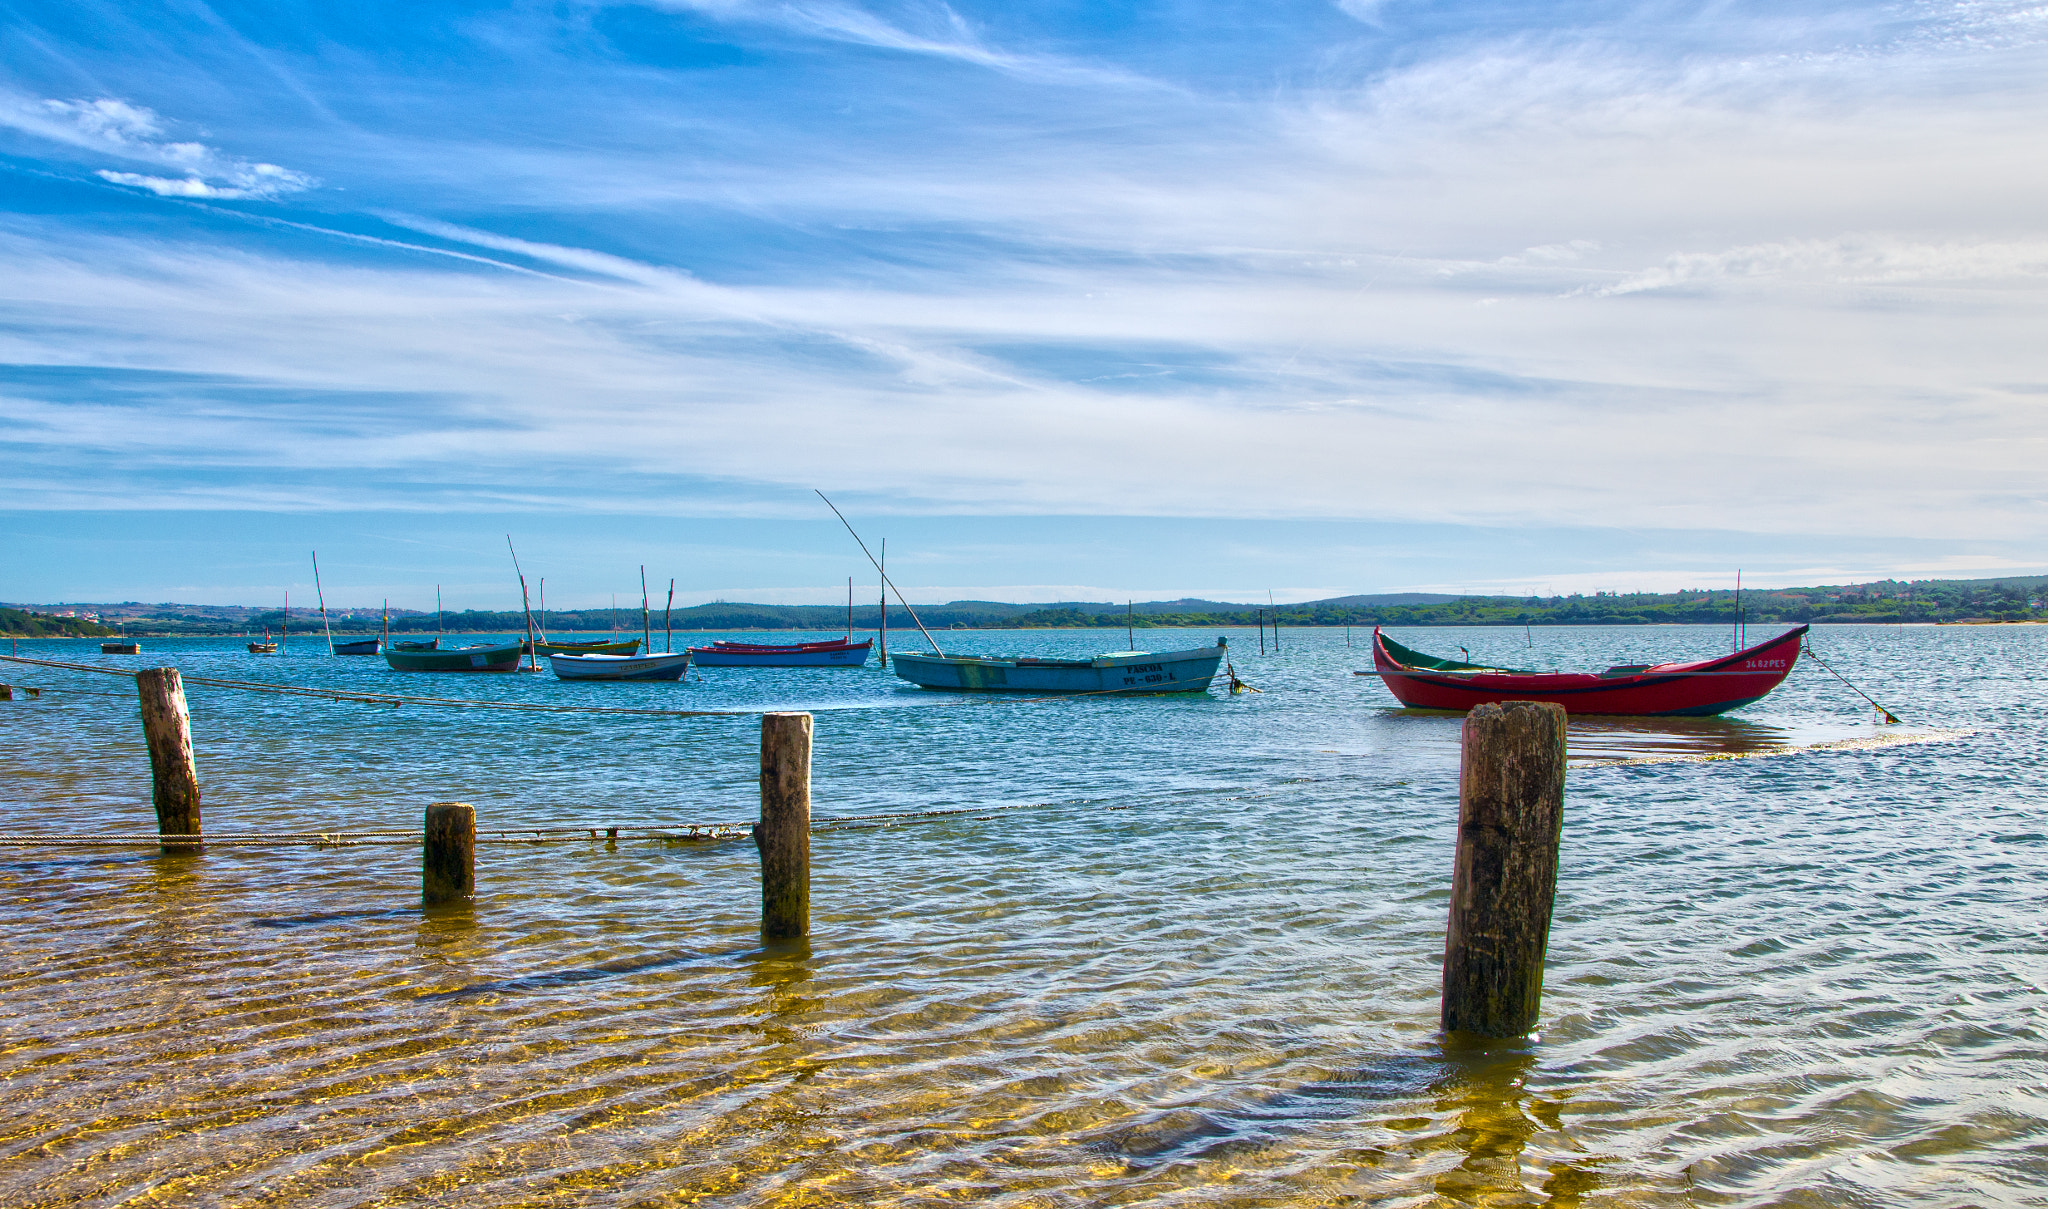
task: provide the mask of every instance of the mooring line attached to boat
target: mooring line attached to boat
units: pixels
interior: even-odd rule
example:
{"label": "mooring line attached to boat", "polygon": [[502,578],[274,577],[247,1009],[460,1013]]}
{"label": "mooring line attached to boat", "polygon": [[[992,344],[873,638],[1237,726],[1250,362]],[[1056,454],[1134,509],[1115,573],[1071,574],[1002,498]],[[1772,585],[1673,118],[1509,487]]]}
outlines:
{"label": "mooring line attached to boat", "polygon": [[1873,706],[1883,716],[1888,724],[1900,724],[1901,720],[1859,688],[1845,678],[1814,651],[1809,640],[1804,646],[1804,653]]}

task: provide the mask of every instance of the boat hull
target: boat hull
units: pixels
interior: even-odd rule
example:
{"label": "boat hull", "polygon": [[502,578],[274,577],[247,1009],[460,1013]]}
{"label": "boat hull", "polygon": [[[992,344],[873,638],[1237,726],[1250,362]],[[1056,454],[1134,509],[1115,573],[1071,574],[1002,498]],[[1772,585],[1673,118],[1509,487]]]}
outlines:
{"label": "boat hull", "polygon": [[549,656],[549,663],[557,677],[562,680],[651,681],[675,681],[681,679],[690,666],[692,657],[687,651],[682,653],[649,655],[574,654]]}
{"label": "boat hull", "polygon": [[502,645],[422,650],[388,649],[383,654],[392,670],[411,672],[509,672],[517,667],[523,652],[520,643]]}
{"label": "boat hull", "polygon": [[827,643],[753,646],[740,644],[688,648],[698,667],[816,667],[821,666],[856,667],[865,665],[872,645],[872,640],[858,643]]}
{"label": "boat hull", "polygon": [[946,691],[1018,692],[1040,694],[1075,693],[1132,694],[1206,692],[1226,651],[1222,645],[1167,653],[1121,653],[1084,660],[1001,659],[892,652],[890,662],[895,675],[925,688]]}
{"label": "boat hull", "polygon": [[353,641],[333,644],[333,654],[339,656],[374,656],[380,653],[380,639],[372,639]]}
{"label": "boat hull", "polygon": [[1775,690],[1796,664],[1807,626],[1802,625],[1782,635],[1728,656],[1694,663],[1650,665],[1621,674],[1575,673],[1533,673],[1427,669],[1405,664],[1389,653],[1377,629],[1374,638],[1375,672],[1396,699],[1412,708],[1466,711],[1480,704],[1513,701],[1538,701],[1558,704],[1571,714],[1646,716],[1712,716],[1753,703]]}

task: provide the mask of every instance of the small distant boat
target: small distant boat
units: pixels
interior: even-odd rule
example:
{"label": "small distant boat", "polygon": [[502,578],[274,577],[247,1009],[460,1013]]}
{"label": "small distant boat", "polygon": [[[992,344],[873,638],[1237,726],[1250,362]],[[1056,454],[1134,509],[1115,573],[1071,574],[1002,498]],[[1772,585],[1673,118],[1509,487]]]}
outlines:
{"label": "small distant boat", "polygon": [[640,647],[640,640],[614,641],[563,642],[543,639],[535,642],[532,647],[541,655],[551,656],[559,654],[566,655],[601,654],[606,655],[635,655]]}
{"label": "small distant boat", "polygon": [[108,642],[101,644],[101,653],[106,654],[138,654],[142,651],[138,642]]}
{"label": "small distant boat", "polygon": [[692,654],[687,651],[679,653],[642,655],[620,654],[550,654],[549,661],[554,672],[561,680],[606,680],[673,681],[681,679],[690,666]]}
{"label": "small distant boat", "polygon": [[1432,657],[1402,646],[1375,629],[1374,644],[1375,671],[1360,675],[1377,675],[1405,707],[1465,711],[1485,702],[1526,701],[1553,702],[1573,714],[1653,716],[1710,716],[1753,703],[1774,690],[1793,669],[1809,626],[1801,625],[1773,639],[1724,657],[1696,662],[1613,666],[1601,672],[1546,673],[1493,667]]}
{"label": "small distant boat", "polygon": [[267,625],[264,634],[264,641],[247,643],[248,652],[254,654],[277,654],[279,650],[279,643],[271,638]]}
{"label": "small distant boat", "polygon": [[375,638],[345,642],[334,643],[332,653],[338,656],[374,656],[380,653],[380,640]]}
{"label": "small distant boat", "polygon": [[873,640],[856,643],[840,639],[818,642],[790,644],[758,644],[718,641],[708,646],[687,648],[698,666],[865,666]]}
{"label": "small distant boat", "polygon": [[504,644],[485,644],[445,649],[440,649],[430,644],[428,649],[406,649],[416,644],[395,644],[383,654],[392,670],[415,672],[508,672],[517,668],[523,652],[521,643]]}
{"label": "small distant boat", "polygon": [[1227,650],[1224,640],[1214,646],[1173,652],[1118,652],[1087,659],[1068,660],[1025,657],[953,656],[893,651],[890,662],[896,675],[926,688],[961,691],[1133,694],[1206,692]]}

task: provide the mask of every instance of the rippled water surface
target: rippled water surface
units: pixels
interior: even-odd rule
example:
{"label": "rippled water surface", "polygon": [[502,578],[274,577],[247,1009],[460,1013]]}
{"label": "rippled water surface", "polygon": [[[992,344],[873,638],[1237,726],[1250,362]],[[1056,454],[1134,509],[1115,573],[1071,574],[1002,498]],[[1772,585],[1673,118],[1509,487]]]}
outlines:
{"label": "rippled water surface", "polygon": [[[237,642],[145,640],[141,657],[100,657],[95,643],[22,642],[21,654],[284,683],[531,701],[816,711],[815,808],[820,817],[964,809],[937,819],[818,834],[809,945],[762,948],[752,845],[642,841],[482,845],[474,910],[422,913],[416,847],[211,848],[202,854],[0,848],[6,1025],[0,1043],[0,1199],[11,1205],[1464,1205],[2036,1205],[2048,1203],[2048,1048],[2044,1040],[2048,628],[1834,628],[1817,633],[1816,649],[1908,723],[1879,729],[1869,706],[1810,662],[1768,699],[1724,720],[1575,722],[1561,877],[1539,1039],[1487,1049],[1446,1047],[1435,1025],[1456,805],[1457,717],[1399,711],[1372,677],[1362,631],[1290,631],[1277,655],[1233,634],[1236,669],[1259,695],[948,703],[875,670],[701,670],[683,684],[561,684],[546,676],[405,676],[295,640],[286,658],[249,657]],[[538,714],[344,704],[193,686],[190,694],[209,831],[414,829],[427,801],[474,802],[481,828],[747,821],[756,809],[754,719]],[[132,687],[118,679],[0,664],[0,680],[53,690],[0,705],[0,795],[11,834],[151,830],[147,769]],[[1725,651],[1725,629],[1404,630],[1410,646],[1502,662],[1597,667]],[[1119,634],[942,634],[968,652],[1091,653]],[[1161,650],[1211,643],[1216,634],[1150,631],[1140,643]]]}

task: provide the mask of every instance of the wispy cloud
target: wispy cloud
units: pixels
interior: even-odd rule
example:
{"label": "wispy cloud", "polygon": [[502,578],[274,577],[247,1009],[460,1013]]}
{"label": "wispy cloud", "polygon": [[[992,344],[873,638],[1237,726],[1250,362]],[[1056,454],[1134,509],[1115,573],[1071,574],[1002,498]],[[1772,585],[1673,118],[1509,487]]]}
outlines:
{"label": "wispy cloud", "polygon": [[1715,252],[1674,254],[1663,265],[1627,276],[1619,282],[1587,291],[1603,296],[1741,280],[1776,280],[1842,284],[1902,284],[2013,281],[2048,278],[2048,239],[1965,243],[1927,243],[1876,234],[1748,245]]}
{"label": "wispy cloud", "polygon": [[1039,83],[1160,87],[1158,83],[1124,69],[1053,54],[1013,50],[990,45],[959,12],[942,2],[912,7],[904,14],[910,21],[891,21],[860,5],[832,0],[649,0],[655,8],[700,14],[724,21],[775,26],[798,34],[861,46],[955,61]]}
{"label": "wispy cloud", "polygon": [[314,187],[318,182],[309,175],[273,164],[235,158],[203,142],[170,140],[165,119],[152,109],[113,98],[82,100],[39,99],[0,90],[0,125],[73,147],[173,169],[183,174],[173,177],[100,169],[96,175],[114,184],[144,189],[161,196],[212,199],[272,199]]}

